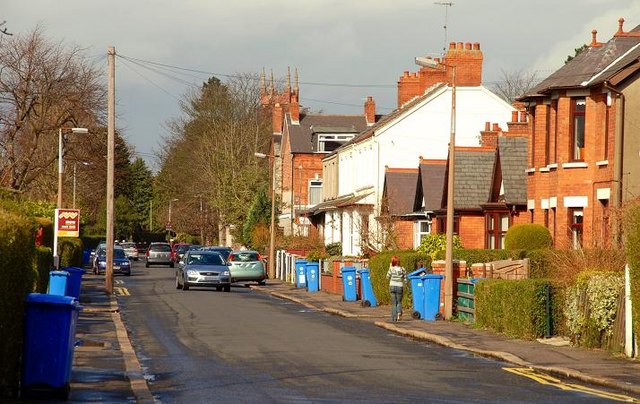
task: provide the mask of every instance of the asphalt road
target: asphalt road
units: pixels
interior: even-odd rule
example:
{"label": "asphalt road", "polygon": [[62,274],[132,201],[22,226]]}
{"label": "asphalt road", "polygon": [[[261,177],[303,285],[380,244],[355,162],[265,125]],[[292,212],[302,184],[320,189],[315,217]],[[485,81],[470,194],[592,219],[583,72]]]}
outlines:
{"label": "asphalt road", "polygon": [[173,269],[165,267],[146,268],[137,262],[131,277],[116,277],[130,294],[118,298],[123,318],[153,395],[160,402],[332,402],[339,401],[362,402],[494,402],[498,400],[512,402],[570,402],[583,401],[602,402],[603,398],[547,386],[503,370],[510,365],[442,347],[400,337],[363,320],[347,319],[309,310],[302,306],[260,294],[240,285],[234,286],[230,293],[204,289],[176,290]]}

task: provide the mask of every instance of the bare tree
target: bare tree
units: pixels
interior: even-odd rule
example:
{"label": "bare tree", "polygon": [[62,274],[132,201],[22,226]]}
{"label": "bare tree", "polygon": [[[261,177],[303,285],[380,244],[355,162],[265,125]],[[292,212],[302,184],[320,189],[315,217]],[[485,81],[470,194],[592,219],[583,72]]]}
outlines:
{"label": "bare tree", "polygon": [[540,81],[535,72],[526,72],[522,70],[510,71],[501,70],[501,75],[499,80],[493,84],[492,89],[495,93],[509,103],[512,105],[516,98],[524,94],[536,85]]}
{"label": "bare tree", "polygon": [[43,194],[53,193],[55,181],[55,162],[57,158],[58,129],[68,126],[83,126],[91,128],[103,120],[105,89],[97,69],[93,67],[80,48],[65,46],[61,43],[54,43],[45,38],[41,28],[37,27],[30,34],[14,36],[0,43],[0,186],[20,191],[28,190],[37,178],[40,185],[50,188],[43,190]]}

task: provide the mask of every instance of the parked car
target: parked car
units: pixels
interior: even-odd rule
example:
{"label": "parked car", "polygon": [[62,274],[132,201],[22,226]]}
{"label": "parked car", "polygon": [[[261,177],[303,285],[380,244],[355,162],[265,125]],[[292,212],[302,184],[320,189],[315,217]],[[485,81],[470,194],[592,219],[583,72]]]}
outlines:
{"label": "parked car", "polygon": [[124,249],[126,254],[128,258],[133,260],[138,261],[139,257],[138,250],[135,243],[131,242],[124,242],[119,245]]}
{"label": "parked car", "polygon": [[150,265],[167,265],[172,268],[174,267],[174,262],[172,258],[172,249],[170,244],[165,242],[152,242],[146,252],[145,257],[145,267],[150,267]]}
{"label": "parked car", "polygon": [[228,261],[229,256],[233,250],[229,247],[219,246],[201,246],[198,250],[206,251],[210,251],[217,252],[221,254],[225,261]]}
{"label": "parked car", "polygon": [[[113,274],[121,273],[127,276],[131,275],[131,262],[127,257],[124,249],[120,246],[114,246],[113,255]],[[93,269],[94,274],[98,274],[106,272],[106,247],[97,252],[96,258],[94,262]]]}
{"label": "parked car", "polygon": [[181,260],[187,250],[188,251],[190,248],[191,244],[185,243],[177,243],[173,245],[172,256],[175,263],[177,263]]}
{"label": "parked car", "polygon": [[187,290],[191,287],[214,287],[219,291],[223,289],[226,293],[230,291],[231,283],[231,277],[228,265],[220,253],[214,251],[198,250],[191,250],[186,252],[176,271],[175,285],[177,289]]}
{"label": "parked car", "polygon": [[95,266],[96,257],[101,253],[101,251],[105,250],[106,246],[106,241],[102,241],[100,242],[99,242],[95,249],[91,251],[90,258],[90,264],[93,269]]}
{"label": "parked car", "polygon": [[241,250],[239,251],[234,251],[230,254],[228,259],[229,263],[229,267],[231,274],[232,282],[254,281],[263,286],[266,282],[267,275],[264,261],[261,255],[257,251],[247,250]]}

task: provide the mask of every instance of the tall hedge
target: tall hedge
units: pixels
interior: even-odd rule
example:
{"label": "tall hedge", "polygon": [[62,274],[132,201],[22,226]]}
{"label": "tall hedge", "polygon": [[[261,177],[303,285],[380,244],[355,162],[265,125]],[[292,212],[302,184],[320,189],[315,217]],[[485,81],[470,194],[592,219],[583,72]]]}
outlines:
{"label": "tall hedge", "polygon": [[[376,255],[369,259],[369,263],[370,275],[375,295],[379,303],[386,304],[390,303],[390,298],[388,282],[386,275],[389,268],[392,256],[397,255],[400,260],[400,265],[405,268],[408,274],[418,268],[421,267],[429,268],[431,264],[431,258],[426,254],[413,251],[388,251]],[[410,287],[406,287],[403,299],[403,303],[404,307],[411,307],[411,292]]]}
{"label": "tall hedge", "polygon": [[[505,260],[511,258],[516,258],[513,253],[506,250],[490,249],[453,249],[453,257],[455,260],[466,261],[467,267],[477,263],[483,263],[500,260]],[[445,260],[445,251],[442,251],[437,254],[437,260]]]}
{"label": "tall hedge", "polygon": [[544,336],[546,321],[546,287],[549,281],[537,279],[512,280],[486,279],[478,282],[475,288],[475,321],[478,326],[490,329],[514,338],[527,339],[534,339]]}
{"label": "tall hedge", "polygon": [[631,289],[633,328],[636,336],[640,336],[640,205],[635,204],[626,208],[624,216],[625,238],[625,249],[628,263],[630,267]]}
{"label": "tall hedge", "polygon": [[78,238],[58,238],[58,252],[60,259],[60,268],[69,267],[78,267],[82,268],[83,264],[83,242]]}
{"label": "tall hedge", "polygon": [[527,223],[525,224],[517,224],[509,228],[505,236],[505,250],[534,250],[544,248],[548,248],[552,246],[552,238],[548,229],[544,225]]}
{"label": "tall hedge", "polygon": [[34,258],[34,268],[33,291],[39,293],[46,293],[49,281],[49,273],[53,264],[53,255],[52,248],[41,246],[36,248]]}
{"label": "tall hedge", "polygon": [[0,315],[0,397],[16,397],[19,385],[20,365],[20,360],[22,349],[24,304],[27,293],[31,291],[34,280],[33,271],[35,235],[35,228],[33,220],[22,215],[0,209],[0,298],[1,304]]}

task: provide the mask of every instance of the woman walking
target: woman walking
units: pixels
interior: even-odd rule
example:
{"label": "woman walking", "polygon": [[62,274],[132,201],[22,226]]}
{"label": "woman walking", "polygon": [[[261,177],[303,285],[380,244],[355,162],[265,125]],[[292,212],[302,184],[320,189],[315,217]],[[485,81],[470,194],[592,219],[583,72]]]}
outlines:
{"label": "woman walking", "polygon": [[391,297],[391,319],[393,322],[400,320],[402,313],[402,303],[404,286],[406,282],[406,272],[404,268],[399,265],[399,259],[396,255],[391,258],[391,264],[387,274],[387,278],[389,281],[389,289]]}

